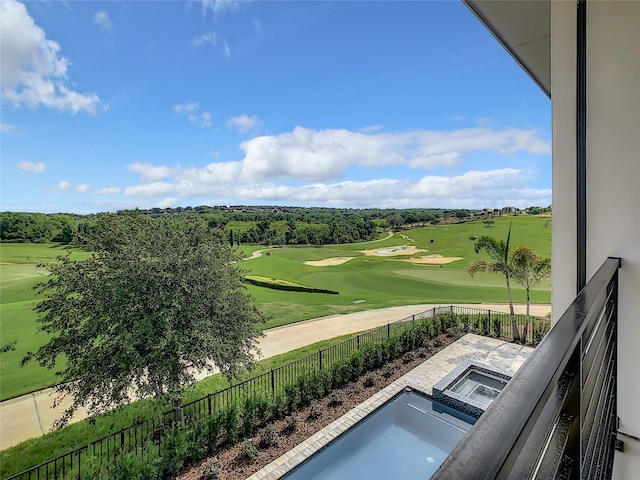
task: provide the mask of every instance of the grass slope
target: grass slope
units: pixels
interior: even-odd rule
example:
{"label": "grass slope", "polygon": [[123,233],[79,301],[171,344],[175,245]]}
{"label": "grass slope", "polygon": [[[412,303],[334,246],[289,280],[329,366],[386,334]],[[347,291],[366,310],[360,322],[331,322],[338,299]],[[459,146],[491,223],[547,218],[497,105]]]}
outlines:
{"label": "grass slope", "polygon": [[[399,234],[383,240],[361,244],[303,248],[270,248],[271,255],[248,260],[242,264],[249,274],[322,289],[338,291],[340,295],[283,291],[247,285],[247,290],[270,319],[261,328],[269,328],[315,317],[392,306],[423,303],[462,303],[507,302],[504,280],[500,276],[484,273],[471,278],[466,270],[471,260],[487,257],[474,253],[474,237],[487,235],[504,240],[512,223],[512,245],[527,244],[546,257],[551,253],[551,230],[547,225],[549,219],[532,216],[496,216],[494,225],[488,228],[480,221],[457,224],[422,227],[401,232],[408,240]],[[1,244],[0,249],[0,316],[0,336],[2,343],[18,339],[16,351],[1,355],[2,373],[0,380],[0,400],[11,398],[55,383],[56,379],[52,372],[32,363],[22,369],[17,365],[27,351],[36,349],[46,341],[44,334],[37,334],[36,314],[31,310],[35,298],[32,286],[41,278],[42,272],[34,267],[41,261],[54,261],[57,256],[70,251],[74,257],[81,258],[88,253],[58,246],[43,244]],[[443,265],[418,265],[398,260],[407,257],[384,257],[366,256],[359,251],[406,245],[412,245],[428,251],[418,255],[438,254],[447,257],[462,257],[462,260]],[[333,257],[356,257],[341,265],[321,267],[305,265],[304,261],[325,259]],[[550,286],[547,282],[532,291],[532,303],[550,303]],[[243,246],[237,251],[246,257],[266,247]],[[516,285],[514,289],[514,302],[525,302],[525,291]],[[239,230],[241,225],[234,225],[234,229]]]}

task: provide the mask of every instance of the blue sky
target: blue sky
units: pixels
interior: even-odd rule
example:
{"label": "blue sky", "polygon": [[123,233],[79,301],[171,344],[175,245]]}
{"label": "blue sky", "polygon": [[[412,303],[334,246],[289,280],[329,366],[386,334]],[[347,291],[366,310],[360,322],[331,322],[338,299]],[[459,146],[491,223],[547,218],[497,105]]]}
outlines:
{"label": "blue sky", "polygon": [[88,1],[34,1],[0,0],[2,109],[1,114],[1,210],[87,213],[132,208],[238,204],[405,208],[416,207],[491,208],[512,205],[521,207],[551,204],[550,102],[460,1],[410,2]]}

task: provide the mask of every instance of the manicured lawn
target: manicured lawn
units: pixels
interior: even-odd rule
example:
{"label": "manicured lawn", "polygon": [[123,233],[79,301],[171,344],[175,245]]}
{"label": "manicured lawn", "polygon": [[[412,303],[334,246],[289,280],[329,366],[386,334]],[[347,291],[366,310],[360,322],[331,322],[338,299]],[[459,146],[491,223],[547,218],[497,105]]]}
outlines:
{"label": "manicured lawn", "polygon": [[[512,246],[523,244],[529,245],[543,255],[549,256],[551,247],[551,228],[547,226],[550,219],[524,215],[495,217],[493,226],[487,227],[480,221],[459,224],[422,227],[401,232],[413,241],[406,241],[399,233],[385,240],[362,244],[301,248],[274,248],[267,250],[271,253],[242,263],[249,274],[319,289],[338,291],[339,295],[285,291],[247,285],[248,291],[269,318],[260,328],[269,328],[315,317],[392,306],[425,303],[462,303],[507,302],[504,280],[500,276],[483,273],[472,278],[466,273],[469,262],[485,256],[474,253],[474,237],[485,235],[506,239],[508,228],[512,223]],[[0,306],[2,317],[0,332],[3,343],[18,339],[16,351],[2,355],[3,370],[0,380],[0,399],[6,399],[55,383],[56,379],[52,372],[32,363],[22,370],[16,365],[27,351],[36,349],[46,341],[44,335],[37,335],[36,313],[31,310],[32,302],[36,300],[32,287],[44,273],[34,267],[41,261],[54,261],[55,257],[68,251],[68,247],[43,244],[2,244],[0,248]],[[365,256],[361,251],[397,246],[407,244],[427,251],[399,257]],[[400,261],[404,258],[434,254],[463,259],[442,265],[416,264]],[[532,303],[550,303],[550,283],[546,282],[532,291]],[[306,266],[305,261],[328,259],[333,257],[356,257],[343,264],[332,266]],[[525,303],[525,290],[514,284],[514,302]],[[237,249],[245,258],[264,246],[243,246]],[[81,258],[90,254],[71,249],[73,257]],[[242,225],[233,225],[238,232]]]}

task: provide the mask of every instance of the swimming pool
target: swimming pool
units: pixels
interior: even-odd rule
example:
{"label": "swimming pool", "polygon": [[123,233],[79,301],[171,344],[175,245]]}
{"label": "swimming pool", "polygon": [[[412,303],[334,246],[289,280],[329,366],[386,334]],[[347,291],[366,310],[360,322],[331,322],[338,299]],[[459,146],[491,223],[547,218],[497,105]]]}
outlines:
{"label": "swimming pool", "polygon": [[406,480],[430,478],[476,420],[443,405],[437,405],[438,411],[434,410],[434,402],[423,395],[412,391],[404,391],[385,404],[286,475],[286,480],[339,479],[359,479],[376,480],[401,479]]}

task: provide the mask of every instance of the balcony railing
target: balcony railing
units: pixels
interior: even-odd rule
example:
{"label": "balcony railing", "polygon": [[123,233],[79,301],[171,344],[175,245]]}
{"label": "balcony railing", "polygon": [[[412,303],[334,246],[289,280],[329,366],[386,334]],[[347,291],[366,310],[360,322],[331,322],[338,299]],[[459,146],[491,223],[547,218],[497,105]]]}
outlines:
{"label": "balcony railing", "polygon": [[619,259],[609,257],[489,408],[453,451],[432,479],[497,479],[562,478],[611,479],[617,422],[616,402],[617,358],[617,307]]}

